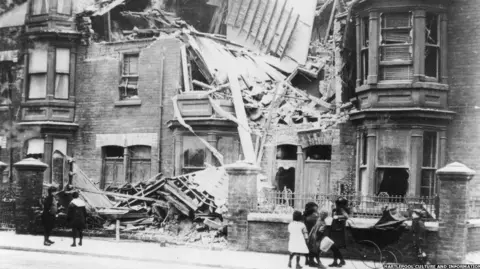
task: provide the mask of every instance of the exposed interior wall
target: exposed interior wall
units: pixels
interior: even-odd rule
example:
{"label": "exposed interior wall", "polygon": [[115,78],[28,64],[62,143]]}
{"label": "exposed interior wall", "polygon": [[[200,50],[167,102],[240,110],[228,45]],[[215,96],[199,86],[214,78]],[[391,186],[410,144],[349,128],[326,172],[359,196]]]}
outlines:
{"label": "exposed interior wall", "polygon": [[476,252],[480,251],[480,226],[473,226],[468,228],[468,237],[467,248],[467,252]]}

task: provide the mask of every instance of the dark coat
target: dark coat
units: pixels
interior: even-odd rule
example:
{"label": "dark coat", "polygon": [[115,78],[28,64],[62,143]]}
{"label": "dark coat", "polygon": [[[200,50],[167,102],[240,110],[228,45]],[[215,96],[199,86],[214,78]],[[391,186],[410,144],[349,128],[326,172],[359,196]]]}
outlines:
{"label": "dark coat", "polygon": [[82,200],[82,204],[75,201],[79,199],[74,199],[69,205],[68,207],[67,220],[68,223],[71,228],[80,229],[85,229],[86,225],[86,217],[87,215],[86,208]]}
{"label": "dark coat", "polygon": [[319,217],[319,216],[318,212],[314,212],[306,216],[305,217],[305,225],[306,227],[308,232],[310,232],[316,223]]}
{"label": "dark coat", "polygon": [[56,218],[55,214],[51,214],[50,211],[52,204],[57,202],[51,194],[44,199],[43,204],[42,223],[44,227],[44,229],[49,230],[51,231],[54,227],[55,219]]}
{"label": "dark coat", "polygon": [[338,248],[342,248],[346,247],[345,232],[346,221],[348,217],[348,215],[346,211],[342,209],[336,210],[335,208],[332,215],[338,217],[337,219],[333,219],[332,222],[329,232],[328,236],[333,240],[335,244]]}

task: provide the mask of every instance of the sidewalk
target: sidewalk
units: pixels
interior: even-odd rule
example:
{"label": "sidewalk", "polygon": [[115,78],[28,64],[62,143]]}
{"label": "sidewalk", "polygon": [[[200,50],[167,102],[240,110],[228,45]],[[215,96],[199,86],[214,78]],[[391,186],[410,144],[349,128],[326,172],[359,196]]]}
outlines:
{"label": "sidewalk", "polygon": [[[43,236],[17,235],[13,232],[0,232],[0,249],[27,251],[90,256],[95,257],[102,257],[127,260],[134,260],[155,261],[169,263],[175,263],[187,265],[206,266],[214,268],[237,269],[276,269],[287,268],[287,263],[288,259],[287,255],[246,252],[223,250],[218,251],[181,247],[162,247],[157,243],[146,243],[127,241],[122,241],[118,242],[108,239],[84,238],[83,247],[70,247],[71,239],[64,237],[52,237],[51,240],[56,241],[54,245],[48,247],[43,245]],[[341,268],[348,269],[354,269],[369,268],[361,261],[355,261],[347,260],[347,265]],[[322,258],[322,263],[326,265],[332,263],[332,259],[328,258]],[[368,265],[373,269],[373,263]],[[301,263],[305,263],[303,257]]]}

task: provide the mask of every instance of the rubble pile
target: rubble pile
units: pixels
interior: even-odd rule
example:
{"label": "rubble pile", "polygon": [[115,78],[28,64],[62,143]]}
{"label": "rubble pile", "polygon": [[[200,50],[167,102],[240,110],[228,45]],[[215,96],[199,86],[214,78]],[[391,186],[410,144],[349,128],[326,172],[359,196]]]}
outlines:
{"label": "rubble pile", "polygon": [[[116,204],[110,208],[99,209],[98,214],[108,220],[102,226],[107,230],[116,230],[115,220],[120,219],[120,232],[125,233],[136,233],[169,238],[175,238],[175,241],[181,241],[189,243],[201,242],[203,244],[225,244],[226,225],[223,221],[222,213],[226,213],[227,177],[224,168],[209,167],[202,171],[171,178],[164,177],[160,174],[147,181],[134,184],[127,183],[119,187],[113,192],[104,192],[108,196],[115,197]],[[113,219],[111,215],[117,215]]]}

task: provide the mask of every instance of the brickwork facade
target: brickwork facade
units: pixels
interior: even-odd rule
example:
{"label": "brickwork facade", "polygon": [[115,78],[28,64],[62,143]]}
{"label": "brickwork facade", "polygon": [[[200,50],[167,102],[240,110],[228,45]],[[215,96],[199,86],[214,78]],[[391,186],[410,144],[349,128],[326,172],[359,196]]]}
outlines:
{"label": "brickwork facade", "polygon": [[447,163],[455,161],[461,162],[478,173],[470,183],[475,188],[472,194],[477,196],[480,189],[480,164],[478,161],[478,154],[480,151],[480,110],[474,107],[480,107],[480,74],[478,71],[480,67],[480,53],[477,49],[480,44],[479,34],[480,32],[480,7],[477,0],[462,0],[458,1],[452,1],[449,7],[448,20],[448,72],[450,90],[449,91],[449,105],[451,110],[457,113],[450,125],[448,130]]}
{"label": "brickwork facade", "polygon": [[[165,175],[169,173],[171,168],[171,131],[165,127],[166,120],[173,118],[171,98],[179,87],[180,68],[179,63],[179,41],[173,38],[166,39],[97,44],[93,44],[87,47],[82,47],[79,51],[76,83],[76,119],[80,126],[79,130],[76,134],[73,151],[78,163],[95,182],[99,182],[102,171],[102,146],[122,146],[143,145],[151,147],[151,175],[158,173],[160,166]],[[138,94],[141,104],[124,106],[119,101],[119,86],[121,78],[121,65],[122,53],[139,52],[139,69]]]}

